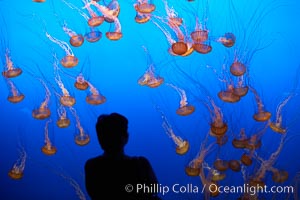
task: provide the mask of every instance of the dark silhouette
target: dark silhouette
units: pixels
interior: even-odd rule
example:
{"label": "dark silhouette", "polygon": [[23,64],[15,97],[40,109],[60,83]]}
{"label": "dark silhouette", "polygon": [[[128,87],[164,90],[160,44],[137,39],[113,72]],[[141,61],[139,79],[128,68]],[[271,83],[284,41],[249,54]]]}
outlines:
{"label": "dark silhouette", "polygon": [[127,130],[128,126],[128,122],[127,118],[117,113],[113,113],[109,115],[104,114],[99,116],[96,124],[96,128],[98,140],[101,147],[104,151],[102,155],[88,160],[85,165],[85,183],[87,191],[92,200],[109,200],[113,199],[132,200],[152,200],[160,199],[157,195],[156,187],[158,186],[158,181],[150,163],[144,156],[137,157],[129,156],[124,153],[124,146],[127,144],[129,136]]}

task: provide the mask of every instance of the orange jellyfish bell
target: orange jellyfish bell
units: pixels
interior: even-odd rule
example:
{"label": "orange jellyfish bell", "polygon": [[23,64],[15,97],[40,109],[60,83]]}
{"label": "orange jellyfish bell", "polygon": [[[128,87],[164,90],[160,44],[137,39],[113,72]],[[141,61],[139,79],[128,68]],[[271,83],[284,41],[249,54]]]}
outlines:
{"label": "orange jellyfish bell", "polygon": [[137,4],[134,6],[136,10],[137,11],[141,13],[149,14],[149,13],[153,12],[156,8],[157,7],[153,4],[150,4],[146,2],[147,3],[141,3]]}
{"label": "orange jellyfish bell", "polygon": [[286,181],[288,179],[289,175],[287,171],[283,170],[275,170],[277,171],[273,172],[272,179],[275,183],[282,183]]}
{"label": "orange jellyfish bell", "polygon": [[244,153],[241,157],[241,159],[240,159],[243,165],[244,164],[246,166],[250,166],[252,164],[252,160],[250,156]]}
{"label": "orange jellyfish bell", "polygon": [[102,96],[104,95],[96,94],[91,94],[86,97],[86,102],[92,105],[97,105],[102,104],[106,102],[106,97]]}
{"label": "orange jellyfish bell", "polygon": [[181,55],[185,54],[188,50],[188,45],[184,42],[178,41],[180,42],[176,42],[172,44],[171,49],[172,47],[172,52],[177,55]]}
{"label": "orange jellyfish bell", "polygon": [[211,132],[217,136],[221,136],[225,134],[227,131],[228,127],[226,123],[222,123],[221,127],[220,125],[219,127],[214,121],[212,124],[211,122],[210,128]]}
{"label": "orange jellyfish bell", "polygon": [[272,130],[277,133],[284,134],[286,133],[286,129],[285,129],[279,125],[275,124],[277,123],[270,122],[270,124],[269,125]]}
{"label": "orange jellyfish bell", "polygon": [[60,103],[65,106],[72,107],[76,102],[75,98],[70,96],[62,96],[60,99]]}
{"label": "orange jellyfish bell", "polygon": [[47,0],[32,0],[33,2],[42,3],[46,1]]}
{"label": "orange jellyfish bell", "polygon": [[122,36],[122,32],[106,32],[106,37],[110,40],[114,40],[112,41],[119,40]]}
{"label": "orange jellyfish bell", "polygon": [[176,114],[183,116],[186,116],[191,114],[195,111],[195,107],[191,105],[187,105],[179,107],[176,111]]}
{"label": "orange jellyfish bell", "polygon": [[179,17],[169,17],[168,21],[168,25],[172,28],[179,27],[181,24],[182,26],[183,19]]}
{"label": "orange jellyfish bell", "polygon": [[80,146],[82,146],[87,145],[90,141],[90,139],[89,135],[85,134],[83,135],[79,134],[75,136],[75,143]]}
{"label": "orange jellyfish bell", "polygon": [[248,138],[243,138],[239,139],[235,138],[232,140],[232,144],[234,148],[236,148],[241,149],[246,148],[247,145],[249,140]]}
{"label": "orange jellyfish bell", "polygon": [[218,96],[222,101],[230,103],[235,103],[239,101],[240,101],[240,96],[237,95],[233,92],[235,91],[227,90],[225,91],[220,91],[218,94]]}
{"label": "orange jellyfish bell", "polygon": [[41,149],[42,153],[44,153],[46,155],[51,156],[49,155],[54,155],[57,151],[56,147],[47,145],[46,143]]}
{"label": "orange jellyfish bell", "polygon": [[189,176],[199,176],[199,175],[201,172],[201,168],[199,167],[194,167],[189,166],[185,167],[185,173]]}
{"label": "orange jellyfish bell", "polygon": [[151,18],[151,16],[146,14],[140,14],[138,11],[134,19],[136,23],[142,24],[148,22]]}
{"label": "orange jellyfish bell", "polygon": [[243,86],[245,87],[236,87],[233,89],[233,93],[238,96],[242,97],[246,95],[248,93],[249,87],[247,86]]}
{"label": "orange jellyfish bell", "polygon": [[201,43],[207,40],[208,38],[208,31],[206,30],[196,30],[192,32],[191,33],[190,35],[194,43]]}
{"label": "orange jellyfish bell", "polygon": [[207,44],[197,43],[193,43],[193,49],[199,53],[204,54],[210,53],[212,50],[212,46]]}
{"label": "orange jellyfish bell", "polygon": [[241,166],[239,161],[237,160],[230,160],[229,163],[229,167],[232,171],[239,172],[241,170]]}
{"label": "orange jellyfish bell", "polygon": [[220,181],[225,179],[226,178],[226,174],[224,173],[214,173],[211,179],[213,181]]}
{"label": "orange jellyfish bell", "polygon": [[183,141],[182,145],[181,146],[177,146],[176,149],[176,153],[180,155],[182,155],[186,154],[189,149],[190,146],[188,141]]}
{"label": "orange jellyfish bell", "polygon": [[5,71],[2,72],[2,75],[7,78],[11,78],[19,76],[21,73],[22,75],[22,69],[20,68],[12,68],[14,69],[9,69]]}
{"label": "orange jellyfish bell", "polygon": [[65,57],[61,59],[61,65],[67,68],[70,68],[75,67],[78,63],[79,62],[78,58],[72,55],[66,55]]}
{"label": "orange jellyfish bell", "polygon": [[225,33],[224,36],[223,36],[218,40],[226,47],[231,47],[235,44],[236,38],[234,34],[232,33]]}
{"label": "orange jellyfish bell", "polygon": [[95,27],[101,25],[104,21],[104,17],[102,16],[94,16],[96,17],[91,17],[88,21],[88,25],[92,27]]}
{"label": "orange jellyfish bell", "polygon": [[33,118],[42,120],[48,118],[51,114],[51,113],[50,109],[46,107],[44,108],[45,107],[41,107],[37,109],[34,109],[32,112],[32,116]]}
{"label": "orange jellyfish bell", "polygon": [[72,46],[77,47],[81,46],[82,45],[84,41],[84,37],[80,34],[76,35],[73,35],[70,39],[69,41]]}
{"label": "orange jellyfish bell", "polygon": [[8,174],[9,177],[15,180],[18,180],[22,178],[24,174],[23,171],[15,170],[16,169],[11,169]]}
{"label": "orange jellyfish bell", "polygon": [[164,78],[160,77],[158,77],[154,78],[156,77],[152,78],[148,81],[146,85],[151,88],[155,88],[160,86],[164,81]]}
{"label": "orange jellyfish bell", "polygon": [[70,120],[66,118],[61,118],[56,121],[56,125],[60,128],[65,128],[69,126],[70,124]]}
{"label": "orange jellyfish bell", "polygon": [[85,38],[88,42],[93,43],[99,41],[102,37],[102,32],[94,30],[93,30],[89,32],[84,35]]}
{"label": "orange jellyfish bell", "polygon": [[7,100],[12,103],[18,103],[22,101],[25,97],[25,95],[21,94],[17,94],[19,95],[15,95],[9,96],[8,95]]}
{"label": "orange jellyfish bell", "polygon": [[214,163],[214,168],[218,170],[219,171],[225,171],[229,168],[229,164],[228,161],[219,159],[216,159]]}
{"label": "orange jellyfish bell", "polygon": [[237,76],[241,76],[245,74],[246,70],[246,66],[242,63],[238,61],[234,61],[232,65],[230,67],[230,71],[232,75]]}
{"label": "orange jellyfish bell", "polygon": [[86,90],[89,86],[88,82],[84,80],[84,81],[81,82],[77,81],[74,83],[75,88],[77,88],[79,90]]}
{"label": "orange jellyfish bell", "polygon": [[268,121],[271,117],[271,113],[267,111],[260,111],[256,113],[253,115],[253,118],[255,121],[262,122]]}

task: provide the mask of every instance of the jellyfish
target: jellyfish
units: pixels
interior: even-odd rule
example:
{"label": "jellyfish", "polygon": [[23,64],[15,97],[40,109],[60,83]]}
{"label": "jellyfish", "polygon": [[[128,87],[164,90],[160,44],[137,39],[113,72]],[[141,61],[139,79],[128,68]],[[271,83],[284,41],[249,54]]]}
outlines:
{"label": "jellyfish", "polygon": [[275,132],[282,134],[284,134],[286,133],[286,129],[283,127],[282,126],[282,110],[283,108],[293,96],[293,93],[292,93],[288,96],[277,106],[276,111],[276,115],[275,122],[270,122],[269,125],[271,129]]}
{"label": "jellyfish", "polygon": [[273,173],[272,178],[273,182],[277,183],[281,183],[285,182],[288,178],[289,177],[289,173],[287,171],[283,170],[273,169],[272,171]]}
{"label": "jellyfish", "polygon": [[236,59],[235,60],[232,64],[231,63],[230,70],[231,74],[235,76],[241,76],[245,74],[246,70],[246,66],[241,62]]}
{"label": "jellyfish", "polygon": [[[198,176],[203,169],[203,165],[205,157],[211,152],[212,148],[214,145],[214,143],[209,144],[207,147],[205,147],[207,142],[208,137],[207,136],[206,138],[201,144],[200,149],[196,156],[193,160],[189,162],[188,166],[185,167],[185,171],[188,176]],[[208,136],[208,134],[206,135]]]}
{"label": "jellyfish", "polygon": [[225,46],[226,47],[230,47],[234,46],[236,39],[235,35],[233,33],[229,32],[226,33],[222,36],[217,39],[217,42],[219,42]]}
{"label": "jellyfish", "polygon": [[15,85],[10,79],[6,78],[5,80],[6,80],[9,90],[10,91],[8,96],[7,99],[9,102],[14,103],[18,103],[22,101],[25,97],[25,95],[21,93]]}
{"label": "jellyfish", "polygon": [[241,157],[240,161],[242,161],[240,162],[246,166],[250,166],[251,165],[253,161],[252,160],[252,156],[248,154],[244,153]]}
{"label": "jellyfish", "polygon": [[178,155],[182,155],[186,154],[189,149],[189,145],[190,146],[188,141],[183,139],[179,136],[175,135],[175,134],[171,126],[167,120],[166,116],[162,113],[161,112],[162,121],[163,119],[162,127],[164,128],[165,132],[172,140],[175,144],[176,146],[176,150],[175,150]]}
{"label": "jellyfish", "polygon": [[60,77],[58,71],[57,73],[58,67],[57,62],[55,62],[53,63],[56,74],[55,76],[55,80],[59,87],[62,91],[63,95],[60,98],[60,102],[62,105],[70,107],[74,105],[76,102],[75,98],[71,96],[70,95],[68,91],[65,87]]}
{"label": "jellyfish", "polygon": [[84,36],[87,41],[91,43],[93,43],[99,41],[102,37],[102,32],[97,30],[94,28],[90,28],[90,32],[86,33]]}
{"label": "jellyfish", "polygon": [[88,81],[86,81],[82,73],[80,73],[76,78],[76,80],[74,84],[75,88],[77,88],[79,90],[86,90],[89,86],[89,85]]}
{"label": "jellyfish", "polygon": [[56,125],[60,128],[65,128],[69,126],[70,124],[70,119],[67,118],[67,113],[65,107],[63,105],[59,105],[58,110],[57,108],[58,118],[56,122]]}
{"label": "jellyfish", "polygon": [[[120,12],[120,6],[117,0],[111,0],[111,2],[106,6],[110,12],[112,16],[117,17],[118,17],[118,16]],[[115,20],[110,17],[111,16],[104,15],[104,20],[109,23],[113,23],[114,21]]]}
{"label": "jellyfish", "polygon": [[215,136],[222,136],[226,133],[228,128],[227,123],[226,124],[223,120],[223,114],[220,108],[216,105],[212,99],[210,99],[211,104],[213,108],[213,110],[209,113],[211,113],[212,121],[210,125],[210,130],[212,135]]}
{"label": "jellyfish", "polygon": [[4,72],[3,70],[2,75],[6,78],[11,78],[19,76],[21,73],[22,75],[22,69],[14,66],[14,64],[10,56],[10,52],[8,48],[6,49],[5,58],[5,63]]}
{"label": "jellyfish", "polygon": [[216,170],[217,168],[217,170],[222,172],[227,170],[229,168],[229,164],[227,160],[217,159],[215,160],[213,165]]}
{"label": "jellyfish", "polygon": [[[87,0],[83,0],[84,5],[85,4],[84,8],[88,10],[88,12],[91,17],[89,18],[88,18],[87,22],[90,27],[96,27],[101,25],[104,21],[104,16],[98,16],[95,11],[94,12],[90,6],[90,4]],[[93,2],[92,0],[91,2]]]}
{"label": "jellyfish", "polygon": [[151,57],[146,47],[143,47],[144,51],[146,52],[147,56],[148,67],[146,71],[138,80],[138,84],[142,86],[146,85],[151,88],[155,88],[159,86],[164,82],[164,78],[155,75],[155,70],[153,62]]}
{"label": "jellyfish", "polygon": [[48,106],[50,100],[50,96],[51,94],[47,86],[43,80],[39,78],[40,83],[41,82],[45,89],[46,93],[44,101],[41,104],[39,108],[33,110],[32,113],[33,118],[37,119],[41,119],[42,120],[48,118],[51,114],[51,112]]}
{"label": "jellyfish", "polygon": [[76,127],[78,128],[79,132],[80,133],[76,134],[74,140],[75,138],[75,143],[80,146],[84,146],[88,144],[90,141],[90,137],[87,133],[83,128],[80,122],[79,116],[77,115],[76,111],[73,107],[69,107],[70,110],[74,117],[75,117],[76,121]]}
{"label": "jellyfish", "polygon": [[116,15],[114,10],[110,10],[108,7],[104,6],[101,5],[94,1],[89,2],[89,4],[91,4],[95,6],[98,10],[100,12],[104,15],[103,16],[113,22],[114,27],[115,28],[111,31],[106,32],[106,37],[111,40],[118,40],[122,37],[121,26],[121,25],[117,16]]}
{"label": "jellyfish", "polygon": [[46,1],[47,0],[32,0],[33,2],[42,3]]}
{"label": "jellyfish", "polygon": [[211,52],[212,50],[212,46],[208,43],[205,42],[210,38],[208,36],[209,32],[207,28],[200,23],[198,17],[196,17],[196,23],[194,31],[190,33],[191,38],[193,41],[193,42],[192,46],[195,51],[202,54],[206,54]]}
{"label": "jellyfish", "polygon": [[220,91],[218,94],[218,96],[222,101],[231,103],[235,103],[239,101],[240,101],[240,96],[236,95],[234,92],[234,88],[233,84],[228,84],[227,89],[224,91]]}
{"label": "jellyfish", "polygon": [[26,164],[27,154],[24,148],[22,147],[19,151],[20,155],[18,159],[11,169],[8,173],[8,176],[13,179],[16,180],[18,180],[22,178],[24,174],[25,164]]}
{"label": "jellyfish", "polygon": [[245,86],[244,75],[241,76],[239,76],[238,79],[237,85],[234,87],[233,92],[234,94],[238,96],[243,97],[248,93],[249,88],[246,84]]}
{"label": "jellyfish", "polygon": [[67,26],[66,21],[63,25],[63,29],[66,34],[69,35],[70,39],[69,41],[72,46],[77,47],[81,46],[82,45],[84,41],[84,37],[80,34],[78,34],[69,28]]}
{"label": "jellyfish", "polygon": [[245,133],[245,129],[243,127],[240,131],[239,137],[238,138],[234,138],[232,141],[232,144],[234,148],[242,149],[245,148],[249,140],[249,139]]}
{"label": "jellyfish", "polygon": [[75,67],[78,63],[78,58],[74,56],[74,55],[71,49],[67,43],[63,41],[57,39],[53,37],[47,32],[46,33],[46,37],[53,42],[57,44],[65,51],[66,55],[66,56],[62,58],[60,62],[62,66],[67,67],[65,68],[70,68]]}
{"label": "jellyfish", "polygon": [[52,121],[51,119],[47,121],[44,129],[44,138],[45,136],[44,143],[45,143],[43,147],[41,149],[42,153],[43,153],[48,156],[53,155],[57,152],[57,148],[54,146],[52,144],[49,137],[49,123],[53,122]]}
{"label": "jellyfish", "polygon": [[148,14],[149,14],[153,12],[156,8],[156,7],[152,2],[151,4],[151,0],[147,1],[149,0],[137,0],[137,2],[133,5],[137,12],[138,11],[139,13]]}
{"label": "jellyfish", "polygon": [[219,171],[210,167],[206,162],[203,162],[202,167],[203,169],[207,169],[209,172],[208,176],[211,176],[211,180],[215,182],[223,180],[226,178],[226,174],[224,173],[222,173]]}
{"label": "jellyfish", "polygon": [[147,22],[151,19],[151,15],[149,14],[144,14],[137,11],[136,14],[135,19],[134,17],[135,22],[142,24]]}
{"label": "jellyfish", "polygon": [[193,105],[189,105],[187,99],[185,91],[183,89],[179,88],[178,87],[171,84],[166,84],[169,86],[175,89],[179,94],[181,99],[180,101],[180,105],[178,109],[176,110],[176,114],[183,116],[186,116],[191,114],[195,111],[195,107]]}
{"label": "jellyfish", "polygon": [[257,113],[254,114],[253,117],[254,120],[260,122],[264,122],[269,120],[271,116],[271,113],[267,111],[264,110],[264,106],[262,101],[258,94],[257,95],[257,91],[253,88],[251,87],[250,89],[253,93],[255,95],[255,99],[257,104],[258,109]]}
{"label": "jellyfish", "polygon": [[97,105],[102,104],[106,102],[106,97],[101,94],[89,81],[88,83],[90,90],[91,94],[87,95],[86,98],[86,102],[89,104],[93,105]]}
{"label": "jellyfish", "polygon": [[235,172],[239,172],[241,169],[240,161],[238,160],[230,160],[228,163],[228,165],[231,170]]}
{"label": "jellyfish", "polygon": [[168,23],[171,28],[175,27],[179,27],[183,23],[183,19],[179,17],[178,18],[178,14],[173,7],[169,7],[167,2],[168,1],[164,0],[163,1],[167,15],[167,19]]}

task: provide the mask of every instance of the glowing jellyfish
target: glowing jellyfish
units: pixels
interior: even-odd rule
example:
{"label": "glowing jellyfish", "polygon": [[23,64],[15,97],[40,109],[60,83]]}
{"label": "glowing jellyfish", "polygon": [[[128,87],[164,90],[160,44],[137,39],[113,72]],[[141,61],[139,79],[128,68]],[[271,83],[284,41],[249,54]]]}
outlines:
{"label": "glowing jellyfish", "polygon": [[106,97],[101,94],[90,82],[88,82],[91,94],[87,95],[86,98],[86,102],[89,104],[93,105],[97,105],[102,104],[106,102]]}
{"label": "glowing jellyfish", "polygon": [[6,78],[5,80],[6,80],[9,90],[9,94],[7,98],[8,101],[12,103],[18,103],[22,101],[25,97],[25,95],[21,93],[15,85],[11,80]]}
{"label": "glowing jellyfish", "polygon": [[235,172],[239,172],[241,169],[240,161],[238,160],[230,160],[228,163],[230,169]]}
{"label": "glowing jellyfish", "polygon": [[190,35],[193,41],[193,43],[202,43],[208,40],[208,32],[209,32],[206,28],[202,27],[202,25],[203,24],[199,23],[199,20],[197,16],[196,19],[196,23],[194,31],[191,32]]}
{"label": "glowing jellyfish", "polygon": [[171,28],[178,27],[183,24],[183,19],[180,17],[178,17],[178,14],[173,7],[169,7],[167,2],[168,1],[164,0],[163,1],[167,15],[167,22],[168,24]]}
{"label": "glowing jellyfish", "polygon": [[246,66],[242,63],[240,62],[236,59],[231,65],[230,67],[230,71],[232,75],[237,76],[241,76],[245,74],[246,70]]}
{"label": "glowing jellyfish", "polygon": [[176,90],[179,94],[181,99],[180,101],[180,105],[178,109],[176,110],[176,114],[183,116],[186,116],[191,114],[195,111],[195,107],[193,105],[189,105],[187,99],[185,91],[183,89],[179,88],[178,87],[171,84],[166,84],[168,85]]}
{"label": "glowing jellyfish", "polygon": [[213,110],[211,112],[212,121],[210,125],[210,130],[212,134],[218,136],[222,136],[226,133],[228,128],[227,123],[226,124],[223,120],[223,112],[222,114],[221,109],[217,106],[216,105],[212,99],[210,101],[213,108]]}
{"label": "glowing jellyfish", "polygon": [[79,90],[86,90],[89,86],[89,85],[88,81],[86,81],[82,73],[80,73],[76,78],[76,80],[74,84],[75,88],[77,88]]}
{"label": "glowing jellyfish", "polygon": [[9,49],[6,49],[5,57],[5,61],[4,72],[3,70],[2,75],[6,78],[11,78],[19,76],[22,72],[22,69],[14,66],[14,64],[10,56],[10,54]]}
{"label": "glowing jellyfish", "polygon": [[134,19],[136,23],[142,24],[147,22],[151,19],[151,15],[149,14],[145,14],[138,12],[136,12],[136,15]]}
{"label": "glowing jellyfish", "polygon": [[283,100],[277,107],[276,112],[276,117],[275,122],[270,122],[269,126],[270,126],[271,129],[275,132],[279,133],[284,134],[286,133],[286,129],[282,127],[282,111],[283,107],[287,104],[290,99],[292,98],[293,94],[291,94]]}
{"label": "glowing jellyfish", "polygon": [[70,119],[67,118],[67,114],[66,110],[63,105],[60,105],[57,110],[58,116],[58,120],[57,118],[56,125],[60,128],[64,128],[69,127],[70,123]]}
{"label": "glowing jellyfish", "polygon": [[246,84],[245,86],[244,76],[239,76],[238,78],[238,82],[236,86],[235,85],[233,93],[238,96],[242,97],[246,95],[248,92],[249,88]]}
{"label": "glowing jellyfish", "polygon": [[20,156],[16,162],[8,173],[8,176],[13,179],[16,180],[18,180],[22,178],[24,174],[25,165],[27,157],[27,154],[24,148],[21,148],[20,153],[19,151],[20,155]]}
{"label": "glowing jellyfish", "polygon": [[255,150],[261,147],[262,144],[259,134],[255,134],[251,136],[247,142],[245,146],[245,148],[249,149],[250,150]]}
{"label": "glowing jellyfish", "polygon": [[212,143],[206,147],[205,146],[207,142],[207,138],[208,138],[207,136],[206,138],[201,144],[200,149],[196,156],[193,160],[189,162],[188,166],[186,166],[185,171],[188,176],[198,176],[203,168],[203,165],[205,157],[209,154],[213,147],[214,143]]}
{"label": "glowing jellyfish", "polygon": [[147,86],[151,88],[155,88],[159,86],[164,82],[164,78],[161,77],[157,75],[155,75],[155,71],[154,64],[150,55],[148,51],[144,46],[143,48],[147,55],[147,61],[148,67],[146,71],[138,80],[138,84],[142,86],[146,85]]}
{"label": "glowing jellyfish", "polygon": [[276,170],[273,170],[272,180],[276,183],[281,183],[285,182],[288,178],[289,177],[289,173],[287,171],[283,170],[279,170],[275,169]]}
{"label": "glowing jellyfish", "polygon": [[76,102],[75,98],[71,96],[70,95],[68,91],[65,87],[62,81],[58,72],[57,73],[58,67],[57,62],[55,62],[53,63],[54,67],[55,71],[56,71],[55,80],[59,87],[62,91],[63,95],[61,96],[60,97],[60,102],[62,105],[70,107],[74,105]]}
{"label": "glowing jellyfish", "polygon": [[175,134],[171,126],[168,122],[166,118],[163,113],[161,113],[163,122],[162,125],[162,126],[164,129],[166,134],[172,139],[176,146],[176,152],[178,155],[182,155],[186,154],[189,149],[189,142],[186,140],[184,140],[180,137],[176,135]]}
{"label": "glowing jellyfish", "polygon": [[155,5],[150,2],[152,1],[144,0],[137,0],[137,2],[133,5],[136,10],[137,11],[141,13],[143,13],[148,14],[153,12],[156,8],[156,6]]}
{"label": "glowing jellyfish", "polygon": [[42,3],[46,1],[47,0],[32,0],[33,2]]}
{"label": "glowing jellyfish", "polygon": [[91,28],[91,31],[85,34],[84,36],[87,41],[91,43],[93,43],[99,41],[102,37],[102,32],[95,29],[96,28]]}
{"label": "glowing jellyfish", "polygon": [[252,159],[251,155],[246,154],[244,153],[241,157],[240,161],[242,161],[240,162],[246,166],[250,166],[252,163],[253,162]]}
{"label": "glowing jellyfish", "polygon": [[231,103],[235,103],[239,101],[240,100],[240,96],[236,95],[234,92],[234,86],[232,84],[228,84],[227,89],[224,91],[220,91],[218,94],[218,96],[222,101]]}
{"label": "glowing jellyfish", "polygon": [[209,170],[209,175],[207,176],[210,176],[212,181],[215,181],[213,182],[224,180],[226,178],[226,174],[224,173],[222,173],[217,170],[212,168],[205,162],[202,164],[202,168],[205,169]]}
{"label": "glowing jellyfish", "polygon": [[77,47],[81,46],[82,45],[84,41],[84,37],[80,34],[78,34],[69,28],[68,28],[66,23],[63,24],[63,29],[65,33],[69,35],[70,39],[69,41],[72,46]]}
{"label": "glowing jellyfish", "polygon": [[253,115],[253,119],[259,122],[264,122],[269,120],[271,116],[271,113],[269,112],[264,110],[264,106],[261,99],[254,88],[250,87],[250,89],[253,93],[255,95],[255,99],[257,104],[258,109],[257,113],[256,113]]}
{"label": "glowing jellyfish", "polygon": [[74,140],[75,138],[75,143],[80,146],[84,146],[88,144],[90,141],[90,137],[87,133],[83,128],[81,125],[79,117],[76,112],[76,110],[72,107],[70,107],[70,110],[74,117],[75,117],[76,121],[76,127],[78,128],[79,132],[80,133],[76,134]]}
{"label": "glowing jellyfish", "polygon": [[217,159],[215,160],[213,165],[215,169],[218,169],[216,170],[223,172],[221,171],[225,171],[229,168],[229,164],[227,160]]}
{"label": "glowing jellyfish", "polygon": [[98,10],[98,11],[102,13],[104,17],[108,19],[113,22],[112,23],[111,26],[114,26],[113,30],[106,32],[106,37],[110,40],[114,40],[112,41],[118,40],[122,37],[121,26],[120,22],[117,16],[116,15],[114,10],[110,10],[108,7],[104,6],[101,5],[94,1],[92,1],[88,3],[91,4],[95,6]]}
{"label": "glowing jellyfish", "polygon": [[42,153],[43,153],[48,156],[53,155],[57,152],[57,148],[54,146],[52,144],[49,137],[49,124],[51,121],[52,120],[48,120],[46,123],[44,130],[44,143],[45,143],[44,145],[41,149]]}
{"label": "glowing jellyfish", "polygon": [[78,63],[79,61],[77,57],[75,57],[71,49],[67,43],[63,41],[57,39],[53,37],[49,34],[46,31],[46,37],[53,42],[57,44],[65,51],[66,55],[66,56],[62,58],[60,62],[62,66],[67,67],[65,68],[70,68],[75,67]]}
{"label": "glowing jellyfish", "polygon": [[234,148],[242,149],[247,147],[246,146],[248,143],[249,139],[247,137],[245,133],[245,129],[243,128],[240,130],[240,134],[238,138],[234,138],[232,141],[232,144]]}
{"label": "glowing jellyfish", "polygon": [[[90,4],[89,2],[84,0],[85,1],[83,1],[85,5],[85,6],[83,7],[87,9],[90,16],[91,16],[88,20],[87,22],[90,27],[96,27],[101,25],[104,21],[104,16],[98,16],[95,11],[94,12],[90,6],[91,2]],[[93,2],[95,1],[90,1]]]}
{"label": "glowing jellyfish", "polygon": [[[117,0],[113,0],[105,7],[107,7],[113,17],[118,17],[118,16],[120,12],[120,6]],[[115,20],[108,15],[104,15],[104,20],[109,23],[113,23],[114,21]]]}
{"label": "glowing jellyfish", "polygon": [[236,38],[234,34],[229,32],[227,33],[224,34],[224,35],[217,39],[217,42],[219,42],[225,46],[226,47],[231,47],[235,44]]}
{"label": "glowing jellyfish", "polygon": [[46,93],[44,101],[41,104],[39,108],[33,110],[32,112],[32,116],[33,118],[42,120],[48,118],[51,114],[51,112],[48,106],[50,100],[50,96],[51,94],[47,86],[43,80],[41,79],[38,80],[41,82],[45,89]]}

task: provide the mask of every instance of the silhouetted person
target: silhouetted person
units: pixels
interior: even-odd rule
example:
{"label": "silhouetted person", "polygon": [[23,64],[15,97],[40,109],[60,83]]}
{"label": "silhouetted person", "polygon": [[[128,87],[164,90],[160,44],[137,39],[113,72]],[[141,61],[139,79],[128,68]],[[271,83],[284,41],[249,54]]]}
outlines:
{"label": "silhouetted person", "polygon": [[124,146],[127,144],[129,135],[127,130],[128,126],[128,119],[117,113],[113,113],[109,115],[99,115],[96,125],[97,136],[99,143],[104,152],[102,155],[88,160],[85,165],[85,183],[87,191],[92,200],[111,200],[115,199],[126,200],[146,200],[159,199],[156,195],[156,193],[153,189],[158,183],[156,176],[148,160],[144,157],[134,157],[124,154]]}

